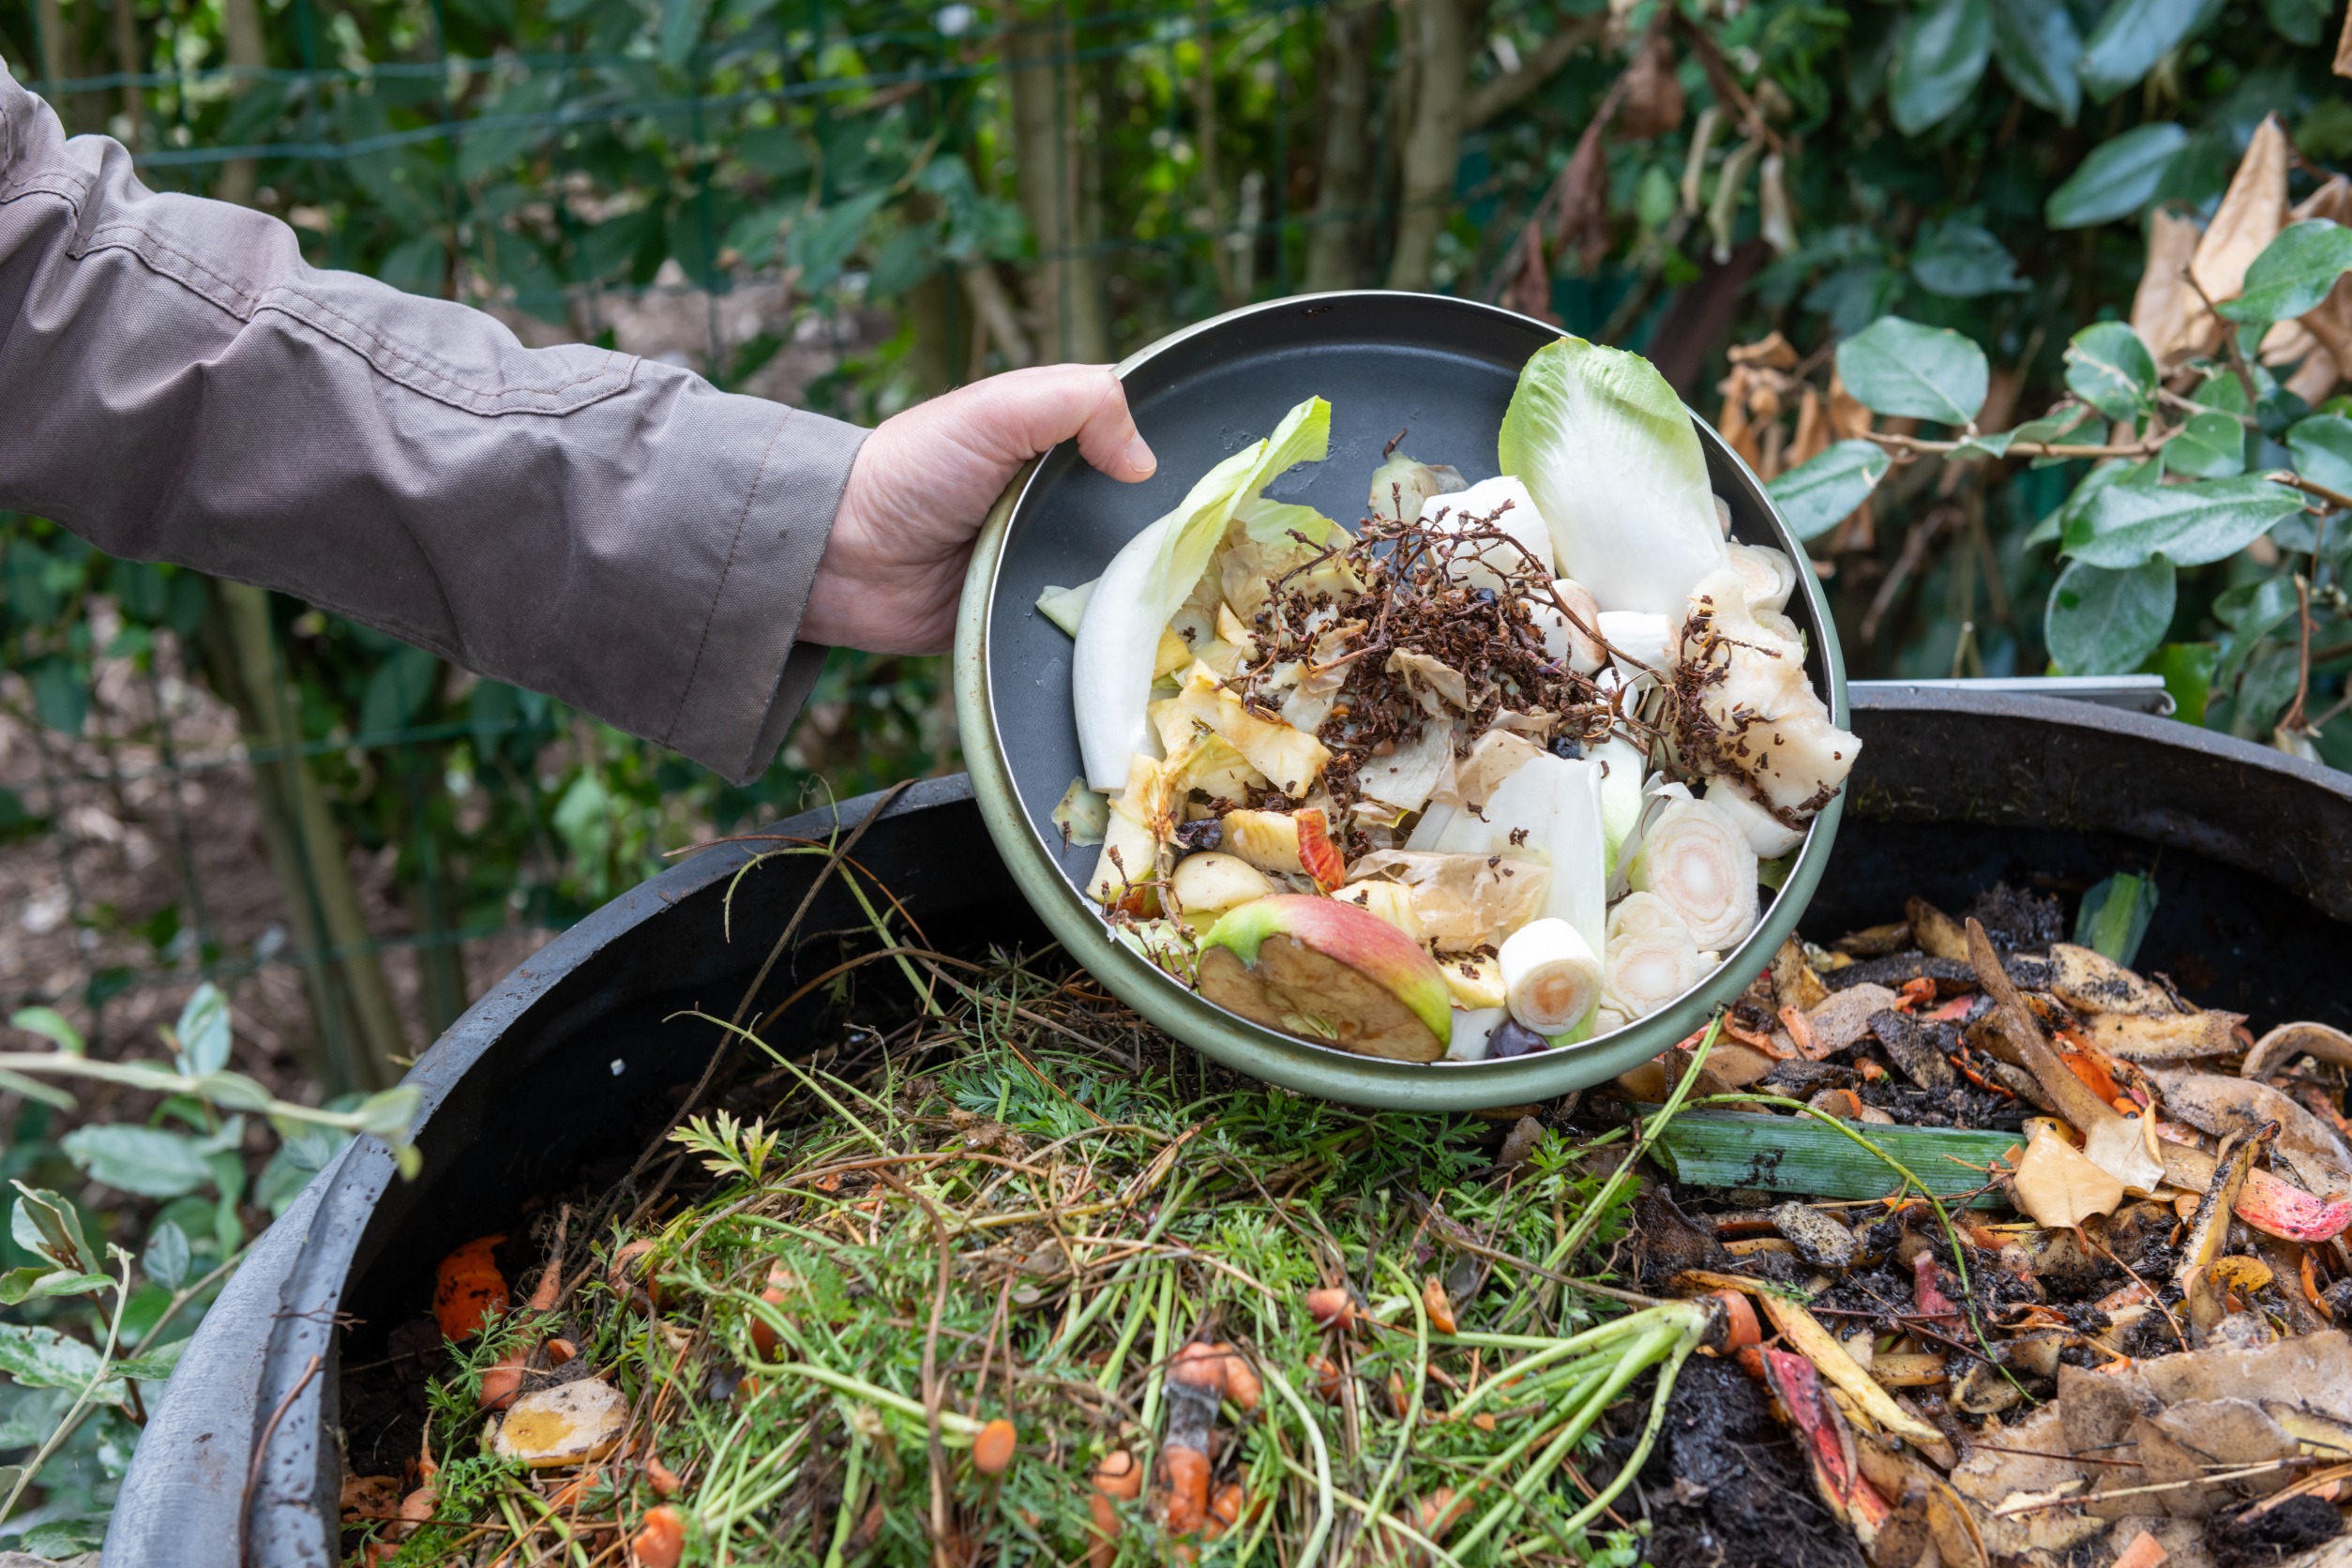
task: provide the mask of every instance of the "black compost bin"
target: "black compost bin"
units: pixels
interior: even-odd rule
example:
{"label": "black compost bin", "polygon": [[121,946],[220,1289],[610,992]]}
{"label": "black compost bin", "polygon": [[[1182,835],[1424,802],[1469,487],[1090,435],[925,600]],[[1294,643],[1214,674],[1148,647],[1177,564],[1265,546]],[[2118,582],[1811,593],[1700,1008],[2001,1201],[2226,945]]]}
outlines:
{"label": "black compost bin", "polygon": [[[735,878],[762,844],[715,847],[625,895],[559,938],[495,987],[421,1059],[409,1079],[424,1092],[420,1176],[400,1182],[381,1144],[355,1144],[272,1230],[201,1327],[135,1456],[105,1547],[108,1561],[151,1568],[331,1564],[335,1558],[346,1364],[361,1365],[420,1304],[435,1260],[452,1245],[516,1219],[524,1200],[592,1169],[620,1172],[661,1128],[673,1089],[702,1072],[717,1033],[706,1024],[663,1021],[684,1007],[729,1014],[795,916],[795,948],[763,983],[771,1004],[832,961],[866,917],[817,855],[778,858]],[[1953,908],[1999,879],[2076,890],[2119,867],[2152,870],[2162,897],[2141,957],[2205,1002],[2269,1022],[2304,1018],[2352,1027],[2352,999],[2338,980],[2352,954],[2352,779],[2168,720],[2044,699],[1946,689],[1857,686],[1854,724],[1866,742],[1833,861],[1803,925],[1816,937],[1896,917],[1908,893]],[[1041,945],[1044,935],[994,856],[963,778],[937,779],[795,820],[777,831],[812,840],[864,830],[854,853],[942,948]]]}

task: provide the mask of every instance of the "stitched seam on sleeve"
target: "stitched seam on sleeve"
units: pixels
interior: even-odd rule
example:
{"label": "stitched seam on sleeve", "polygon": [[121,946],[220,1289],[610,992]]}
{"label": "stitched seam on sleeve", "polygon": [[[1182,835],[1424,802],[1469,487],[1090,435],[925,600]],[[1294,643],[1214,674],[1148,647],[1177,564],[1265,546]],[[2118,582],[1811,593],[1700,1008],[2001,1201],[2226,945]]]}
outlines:
{"label": "stitched seam on sleeve", "polygon": [[[600,361],[558,383],[505,385],[496,391],[460,380],[449,368],[388,339],[313,294],[283,284],[256,294],[195,256],[135,224],[111,224],[95,232],[67,253],[77,262],[100,249],[123,249],[138,257],[155,272],[242,321],[272,308],[347,346],[386,378],[474,413],[534,412],[561,414],[595,399],[565,404],[566,396],[589,390],[600,399],[623,388],[630,382],[628,357],[606,350]],[[14,185],[4,201],[33,194],[57,195],[78,213],[87,186],[53,170]]]}
{"label": "stitched seam on sleeve", "polygon": [[776,446],[795,411],[786,406],[772,433],[741,508],[718,583],[713,593],[677,705],[659,743],[669,745],[697,682],[710,630],[724,597],[749,514],[763,481]]}
{"label": "stitched seam on sleeve", "polygon": [[348,328],[355,336],[377,347],[383,354],[470,396],[491,400],[522,396],[556,396],[615,372],[618,355],[607,350],[601,363],[563,382],[550,384],[508,384],[497,390],[471,385],[450,372],[451,368],[385,337],[316,295],[288,285],[279,285],[263,298],[262,308],[276,308],[299,318],[303,313],[288,309],[283,300],[295,300]]}

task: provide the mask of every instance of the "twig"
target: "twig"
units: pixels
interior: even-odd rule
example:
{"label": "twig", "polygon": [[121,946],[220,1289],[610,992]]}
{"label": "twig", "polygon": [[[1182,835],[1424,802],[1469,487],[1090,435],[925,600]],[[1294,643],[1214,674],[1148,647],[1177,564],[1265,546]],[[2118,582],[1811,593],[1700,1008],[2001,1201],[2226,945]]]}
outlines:
{"label": "twig", "polygon": [[2302,573],[2297,573],[2292,577],[2297,595],[2299,628],[2298,641],[2299,675],[2295,696],[2288,709],[2279,722],[2278,729],[2288,735],[2309,731],[2305,718],[2311,681],[2313,620],[2310,611],[2310,582]]}
{"label": "twig", "polygon": [[2192,267],[2182,266],[2179,275],[2222,326],[2224,344],[2229,363],[2243,390],[2250,409],[2260,401],[2256,383],[2238,343],[2237,324],[2221,315],[2216,303],[2194,276]]}
{"label": "twig", "polygon": [[241,1497],[238,1523],[240,1538],[247,1533],[254,1493],[260,1481],[275,1432],[287,1412],[309,1383],[322,1369],[323,1358],[315,1353],[309,1358],[302,1374],[280,1400],[263,1427],[254,1446]]}
{"label": "twig", "polygon": [[2299,1455],[2236,1470],[2175,1481],[2102,1491],[2093,1499],[2077,1494],[2007,1503],[1992,1510],[1992,1516],[1998,1518],[2013,1517],[2058,1507],[2078,1506],[2088,1500],[2103,1501],[2119,1497],[2152,1494],[2236,1481],[2321,1462],[2314,1457]]}

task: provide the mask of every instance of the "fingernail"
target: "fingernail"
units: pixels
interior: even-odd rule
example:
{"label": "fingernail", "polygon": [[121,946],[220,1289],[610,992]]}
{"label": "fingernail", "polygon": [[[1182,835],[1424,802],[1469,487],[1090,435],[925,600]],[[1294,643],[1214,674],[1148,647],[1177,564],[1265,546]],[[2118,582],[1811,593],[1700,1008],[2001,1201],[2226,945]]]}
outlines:
{"label": "fingernail", "polygon": [[1139,475],[1147,475],[1156,471],[1156,459],[1142,436],[1138,435],[1129,445],[1125,453],[1125,460],[1130,469]]}

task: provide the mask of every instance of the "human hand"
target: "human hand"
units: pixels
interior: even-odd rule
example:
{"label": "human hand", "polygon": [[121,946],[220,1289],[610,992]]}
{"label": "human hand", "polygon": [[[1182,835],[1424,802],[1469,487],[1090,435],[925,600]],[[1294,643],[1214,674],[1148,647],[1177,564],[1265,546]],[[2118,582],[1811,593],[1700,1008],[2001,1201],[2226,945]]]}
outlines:
{"label": "human hand", "polygon": [[1074,435],[1086,460],[1112,478],[1134,483],[1153,475],[1157,461],[1137,430],[1119,381],[1106,366],[1063,365],[1008,371],[909,408],[880,425],[858,450],[798,633],[804,641],[883,653],[934,653],[949,645],[966,562],[987,513],[1021,464]]}

